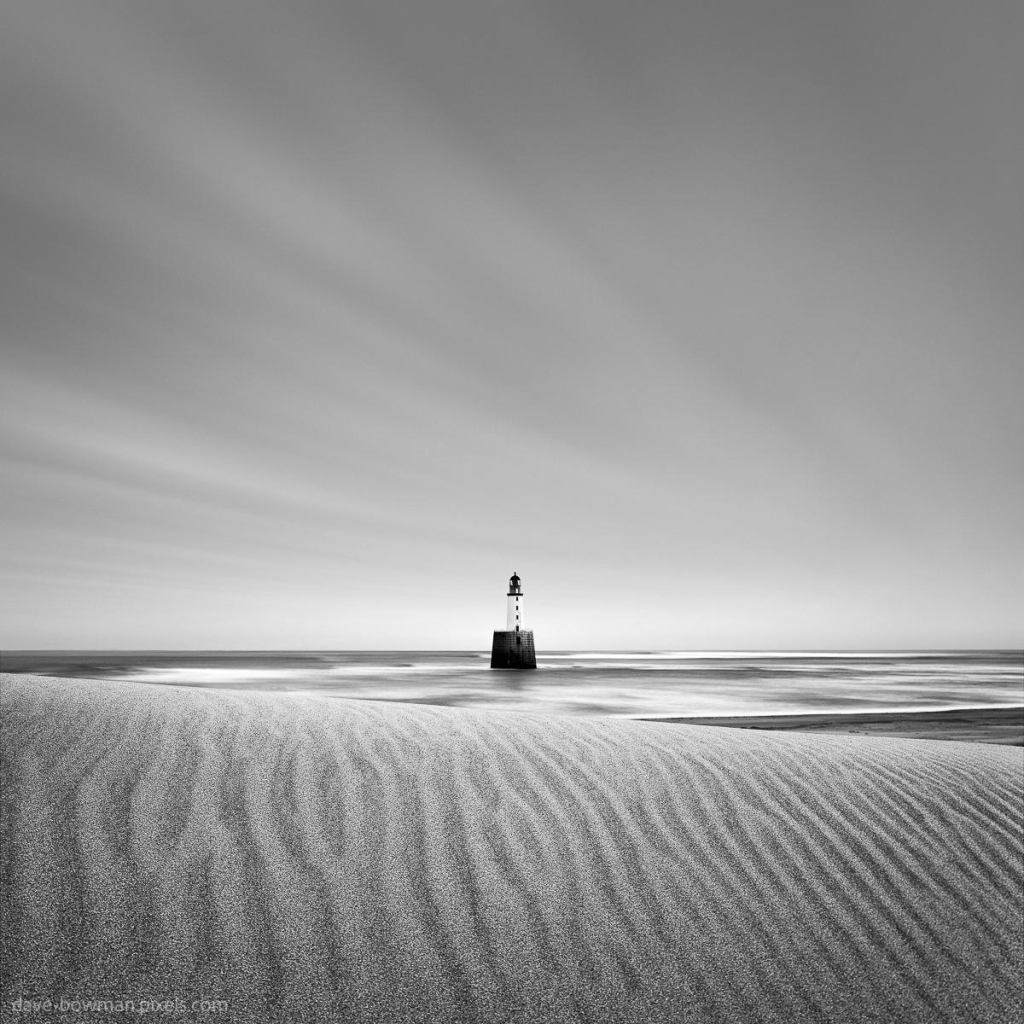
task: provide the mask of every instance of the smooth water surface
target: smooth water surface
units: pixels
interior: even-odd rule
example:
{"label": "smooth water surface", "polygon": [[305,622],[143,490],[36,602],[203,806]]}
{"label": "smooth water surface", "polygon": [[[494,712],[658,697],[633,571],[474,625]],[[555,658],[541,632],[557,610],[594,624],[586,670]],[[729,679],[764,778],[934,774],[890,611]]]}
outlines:
{"label": "smooth water surface", "polygon": [[539,654],[537,671],[491,671],[486,652],[159,652],[88,651],[82,652],[6,652],[2,657],[3,670],[62,676],[129,680],[149,684],[310,693],[328,696],[560,714],[649,716],[748,715],[1017,706],[1024,704],[1024,655],[1019,651],[863,653],[807,653],[567,652]]}

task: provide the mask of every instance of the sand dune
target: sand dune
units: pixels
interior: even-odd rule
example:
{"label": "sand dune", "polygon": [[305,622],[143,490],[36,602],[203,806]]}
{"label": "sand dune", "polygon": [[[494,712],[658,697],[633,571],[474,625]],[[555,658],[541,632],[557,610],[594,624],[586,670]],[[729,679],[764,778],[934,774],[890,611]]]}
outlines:
{"label": "sand dune", "polygon": [[[613,720],[557,718],[287,696],[5,675],[3,695],[3,940],[5,1020],[15,998],[226,999],[230,1011],[176,1019],[414,1021],[1009,1021],[1021,1010],[1024,752],[1012,747],[746,731]],[[85,1012],[80,1019],[129,1019]]]}

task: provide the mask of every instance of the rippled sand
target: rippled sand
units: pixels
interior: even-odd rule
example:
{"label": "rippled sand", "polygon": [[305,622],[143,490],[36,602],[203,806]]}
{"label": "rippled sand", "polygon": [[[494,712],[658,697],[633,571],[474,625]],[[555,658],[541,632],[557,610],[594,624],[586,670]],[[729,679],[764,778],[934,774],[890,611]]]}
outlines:
{"label": "rippled sand", "polygon": [[3,1000],[29,997],[227,999],[230,1012],[188,1019],[394,1021],[1008,1021],[1021,1010],[1024,752],[1011,747],[746,731],[613,720],[560,718],[389,704],[17,676],[3,676]]}

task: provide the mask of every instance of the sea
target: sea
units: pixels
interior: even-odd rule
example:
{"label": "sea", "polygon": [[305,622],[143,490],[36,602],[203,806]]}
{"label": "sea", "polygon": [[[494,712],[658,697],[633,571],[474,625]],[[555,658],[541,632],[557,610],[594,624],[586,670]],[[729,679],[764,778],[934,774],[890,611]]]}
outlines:
{"label": "sea", "polygon": [[68,677],[69,685],[84,677],[146,684],[260,692],[280,691],[329,697],[564,715],[643,717],[700,717],[1017,707],[1024,705],[1024,651],[985,651],[857,652],[786,652],[566,651],[538,654],[536,670],[490,670],[488,651],[120,651],[4,652],[0,657],[2,670]]}

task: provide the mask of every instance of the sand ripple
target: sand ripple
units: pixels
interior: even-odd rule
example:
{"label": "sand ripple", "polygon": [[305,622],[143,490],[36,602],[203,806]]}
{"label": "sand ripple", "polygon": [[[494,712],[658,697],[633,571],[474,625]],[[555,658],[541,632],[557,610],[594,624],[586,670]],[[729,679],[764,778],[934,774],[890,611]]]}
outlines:
{"label": "sand ripple", "polygon": [[594,719],[568,719],[300,697],[9,676],[3,678],[3,998],[115,998],[223,999],[231,1011],[197,1016],[226,1020],[481,1021],[1008,1021],[1022,1011],[1024,751],[1010,747],[743,731]]}

